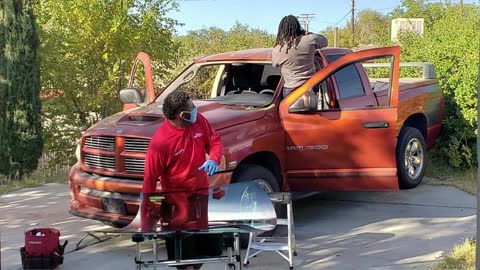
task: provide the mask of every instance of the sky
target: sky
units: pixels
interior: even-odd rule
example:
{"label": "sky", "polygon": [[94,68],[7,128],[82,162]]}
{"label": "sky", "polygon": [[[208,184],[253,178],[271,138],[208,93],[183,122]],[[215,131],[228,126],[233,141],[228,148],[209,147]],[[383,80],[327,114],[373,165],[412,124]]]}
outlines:
{"label": "sky", "polygon": [[[309,31],[318,32],[330,26],[344,27],[351,18],[351,0],[176,0],[179,5],[179,11],[170,13],[169,15],[185,25],[176,27],[179,35],[185,35],[187,31],[200,29],[203,27],[208,27],[215,26],[225,30],[230,29],[237,21],[243,24],[247,24],[254,28],[259,28],[267,31],[272,34],[277,34],[278,24],[282,18],[287,15],[292,14],[297,16],[302,14],[313,13],[314,18],[310,25]],[[401,0],[355,0],[355,13],[365,9],[373,9],[385,14],[390,12],[401,4]],[[465,0],[464,3],[474,3],[479,0]],[[452,3],[459,2],[459,0],[451,0]]]}
{"label": "sky", "polygon": [[[168,15],[186,25],[176,27],[179,35],[185,34],[190,30],[196,30],[204,27],[216,26],[227,31],[237,21],[243,24],[247,24],[252,27],[266,30],[272,34],[276,34],[278,25],[282,17],[290,14],[297,15],[311,13],[315,14],[313,20],[309,25],[310,31],[317,32],[324,29],[329,26],[334,26],[343,27],[351,18],[351,0],[176,0],[179,4],[179,12],[172,12]],[[356,12],[365,9],[374,9],[386,14],[391,11],[400,4],[401,0],[355,0],[355,8]]]}

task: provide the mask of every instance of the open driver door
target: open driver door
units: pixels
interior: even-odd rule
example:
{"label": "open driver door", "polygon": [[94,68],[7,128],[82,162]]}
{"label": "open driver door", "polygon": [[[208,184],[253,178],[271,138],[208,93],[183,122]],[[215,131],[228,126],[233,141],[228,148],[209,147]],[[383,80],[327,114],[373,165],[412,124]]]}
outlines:
{"label": "open driver door", "polygon": [[121,90],[119,94],[120,99],[124,105],[123,108],[124,111],[133,108],[146,105],[153,101],[155,98],[155,93],[153,81],[151,61],[149,55],[144,52],[139,52],[135,60],[134,60],[129,79],[129,81],[126,88]]}

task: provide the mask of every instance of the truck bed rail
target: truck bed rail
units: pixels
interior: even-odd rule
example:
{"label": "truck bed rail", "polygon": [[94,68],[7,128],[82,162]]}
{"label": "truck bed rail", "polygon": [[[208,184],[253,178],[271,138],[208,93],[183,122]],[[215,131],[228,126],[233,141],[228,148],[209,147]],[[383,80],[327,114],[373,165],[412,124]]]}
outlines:
{"label": "truck bed rail", "polygon": [[[436,79],[436,74],[434,66],[432,63],[424,62],[401,62],[399,67],[421,67],[422,69],[422,78],[425,79]],[[386,67],[390,67],[392,63],[362,63],[365,68]]]}

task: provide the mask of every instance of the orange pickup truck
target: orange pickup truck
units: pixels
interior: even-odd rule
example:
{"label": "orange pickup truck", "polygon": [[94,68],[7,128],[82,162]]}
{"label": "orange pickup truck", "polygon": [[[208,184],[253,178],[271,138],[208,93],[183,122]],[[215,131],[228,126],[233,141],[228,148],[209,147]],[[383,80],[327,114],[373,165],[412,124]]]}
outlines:
{"label": "orange pickup truck", "polygon": [[[99,121],[82,135],[77,150],[78,163],[72,167],[68,176],[71,195],[70,213],[77,216],[99,220],[114,226],[126,226],[137,213],[144,170],[144,158],[151,136],[166,119],[162,114],[162,102],[166,95],[178,89],[183,89],[198,97],[193,102],[221,136],[224,146],[224,152],[219,172],[209,178],[211,186],[240,181],[256,181],[267,191],[368,190],[393,190],[416,187],[422,180],[426,164],[426,151],[434,145],[441,131],[444,109],[444,100],[436,78],[434,67],[428,63],[400,63],[400,47],[387,47],[354,52],[348,49],[326,48],[316,51],[315,62],[318,72],[287,96],[282,96],[283,81],[279,69],[271,66],[271,49],[256,49],[224,53],[201,58],[190,65],[161,91],[155,92],[150,59],[142,51],[134,62],[128,87],[120,91],[119,97],[125,105],[123,111]],[[409,66],[422,78],[400,78],[400,66]]]}

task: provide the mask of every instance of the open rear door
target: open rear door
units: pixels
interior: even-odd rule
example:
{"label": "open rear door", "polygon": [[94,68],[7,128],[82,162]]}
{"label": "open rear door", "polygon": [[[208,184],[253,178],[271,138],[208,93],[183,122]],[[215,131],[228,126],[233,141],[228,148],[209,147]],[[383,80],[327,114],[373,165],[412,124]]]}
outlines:
{"label": "open rear door", "polygon": [[[286,134],[287,158],[287,173],[291,190],[321,190],[325,189],[344,190],[393,190],[398,189],[396,154],[396,138],[397,134],[396,125],[398,109],[399,84],[399,63],[400,47],[387,47],[350,53],[334,61],[312,76],[306,83],[289,94],[280,104],[280,117]],[[351,80],[345,72],[358,73],[358,68],[363,68],[362,63],[376,60],[381,61],[388,60],[391,64],[391,69],[387,70],[390,81],[388,86],[389,92],[389,103],[384,106],[368,105],[362,105],[362,97],[370,91],[370,84],[366,85],[362,80]],[[294,106],[300,98],[315,86],[327,80],[336,80],[338,86],[335,90],[336,95],[342,97],[342,90],[348,91],[359,90],[357,95],[349,95],[349,106],[331,109],[299,109]],[[354,99],[360,100],[357,104]]]}
{"label": "open rear door", "polygon": [[126,110],[137,107],[141,105],[145,105],[151,102],[155,99],[155,93],[153,81],[152,71],[152,67],[149,55],[144,52],[139,52],[134,62],[132,67],[128,84],[126,88],[134,88],[139,89],[142,95],[143,101],[141,104],[124,104],[123,110]]}

